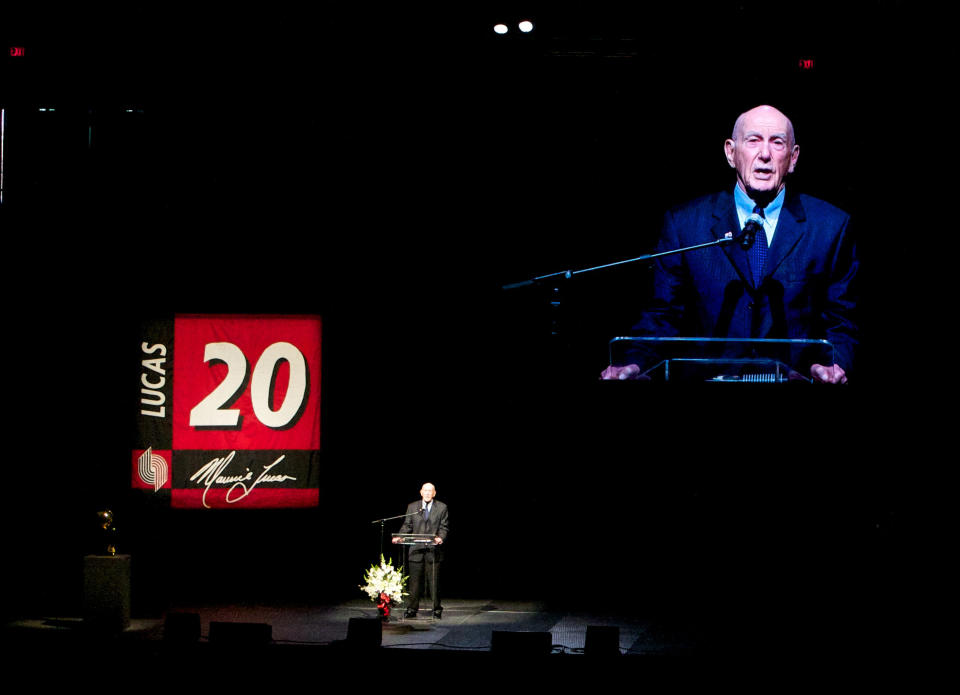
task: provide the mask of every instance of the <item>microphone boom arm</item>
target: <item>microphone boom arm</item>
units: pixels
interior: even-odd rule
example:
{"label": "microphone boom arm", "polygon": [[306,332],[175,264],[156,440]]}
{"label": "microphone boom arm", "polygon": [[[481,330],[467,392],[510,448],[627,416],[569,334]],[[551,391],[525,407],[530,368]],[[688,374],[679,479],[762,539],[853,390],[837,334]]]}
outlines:
{"label": "microphone boom arm", "polygon": [[510,290],[535,285],[543,281],[560,277],[569,279],[576,275],[601,270],[631,263],[651,261],[662,257],[704,248],[729,244],[738,239],[731,235],[713,241],[691,246],[655,253],[577,270],[567,270],[543,275],[527,280],[502,286],[502,290]]}

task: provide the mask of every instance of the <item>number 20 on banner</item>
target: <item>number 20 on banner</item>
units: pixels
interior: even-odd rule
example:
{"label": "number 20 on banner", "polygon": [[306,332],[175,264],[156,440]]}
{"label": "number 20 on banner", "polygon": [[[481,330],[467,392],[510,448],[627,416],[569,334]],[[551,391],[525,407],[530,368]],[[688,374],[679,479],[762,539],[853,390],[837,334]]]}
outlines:
{"label": "number 20 on banner", "polygon": [[177,317],[175,324],[173,442],[176,449],[318,449],[320,420],[320,317]]}
{"label": "number 20 on banner", "polygon": [[[287,427],[303,409],[308,392],[306,359],[297,347],[287,342],[278,342],[267,347],[256,363],[249,383],[250,399],[254,414],[263,425],[275,429]],[[239,426],[240,409],[225,407],[240,395],[248,379],[248,362],[242,350],[231,342],[205,344],[203,359],[205,363],[220,361],[227,365],[227,375],[215,389],[190,411],[190,427],[231,428]],[[275,410],[270,406],[274,395],[275,374],[283,360],[289,367],[289,377],[287,389],[280,407]]]}

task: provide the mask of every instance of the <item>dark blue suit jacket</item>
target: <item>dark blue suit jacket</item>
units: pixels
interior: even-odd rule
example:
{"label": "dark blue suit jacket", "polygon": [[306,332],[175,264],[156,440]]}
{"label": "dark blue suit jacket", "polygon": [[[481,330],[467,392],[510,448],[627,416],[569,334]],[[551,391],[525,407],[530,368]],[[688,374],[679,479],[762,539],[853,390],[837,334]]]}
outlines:
{"label": "dark blue suit jacket", "polygon": [[[756,338],[805,338],[829,340],[837,350],[837,362],[850,373],[859,339],[856,316],[858,263],[855,244],[848,230],[849,216],[842,210],[810,196],[790,193],[788,188],[762,278],[755,287],[748,264],[747,253],[736,243],[663,257],[656,262],[653,302],[633,331],[638,335]],[[667,212],[657,251],[666,251],[721,239],[729,232],[739,236],[740,230],[732,190],[703,197]]]}
{"label": "dark blue suit jacket", "polygon": [[[423,514],[418,512],[422,506],[422,500],[409,503],[407,507],[407,516],[400,529],[399,533],[429,534],[440,537],[445,542],[449,531],[449,517],[447,505],[435,498],[432,503],[431,511],[429,520],[424,519]],[[423,546],[410,548],[409,561],[422,561],[426,550]],[[443,547],[436,547],[436,559],[443,559]]]}

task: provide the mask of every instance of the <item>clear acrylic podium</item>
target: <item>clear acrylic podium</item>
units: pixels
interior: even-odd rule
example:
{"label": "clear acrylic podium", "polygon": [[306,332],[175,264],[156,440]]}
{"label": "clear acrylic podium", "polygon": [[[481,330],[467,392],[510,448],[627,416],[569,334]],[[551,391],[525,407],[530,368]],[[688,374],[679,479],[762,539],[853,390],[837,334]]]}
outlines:
{"label": "clear acrylic podium", "polygon": [[[432,575],[430,578],[432,591],[436,591],[437,573],[437,563],[435,554],[437,546],[434,534],[398,533],[392,533],[392,542],[403,547],[403,556],[402,565],[405,569],[409,567],[409,551],[414,548],[420,547],[428,550],[435,555],[432,559]],[[400,607],[402,617],[408,609],[408,603],[404,599]],[[434,615],[433,609],[430,616]]]}
{"label": "clear acrylic podium", "polygon": [[795,339],[767,339],[680,337],[618,337],[611,340],[609,346],[610,364],[620,366],[635,364],[640,367],[642,381],[680,383],[786,383],[811,382],[810,368],[813,364],[832,365],[836,362],[834,345],[825,340]]}

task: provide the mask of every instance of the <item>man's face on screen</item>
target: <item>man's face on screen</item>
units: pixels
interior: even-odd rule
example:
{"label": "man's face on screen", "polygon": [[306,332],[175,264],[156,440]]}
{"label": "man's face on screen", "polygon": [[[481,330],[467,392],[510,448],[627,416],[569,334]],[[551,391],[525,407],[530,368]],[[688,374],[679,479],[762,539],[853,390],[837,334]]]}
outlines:
{"label": "man's face on screen", "polygon": [[433,485],[428,483],[423,486],[420,491],[421,497],[425,503],[429,503],[434,497],[436,493],[435,489]]}
{"label": "man's face on screen", "polygon": [[792,125],[785,115],[771,107],[758,107],[742,115],[738,121],[732,137],[725,142],[725,152],[730,166],[736,170],[739,185],[752,199],[771,198],[782,189],[786,176],[794,170],[797,161],[799,148],[795,145]]}

